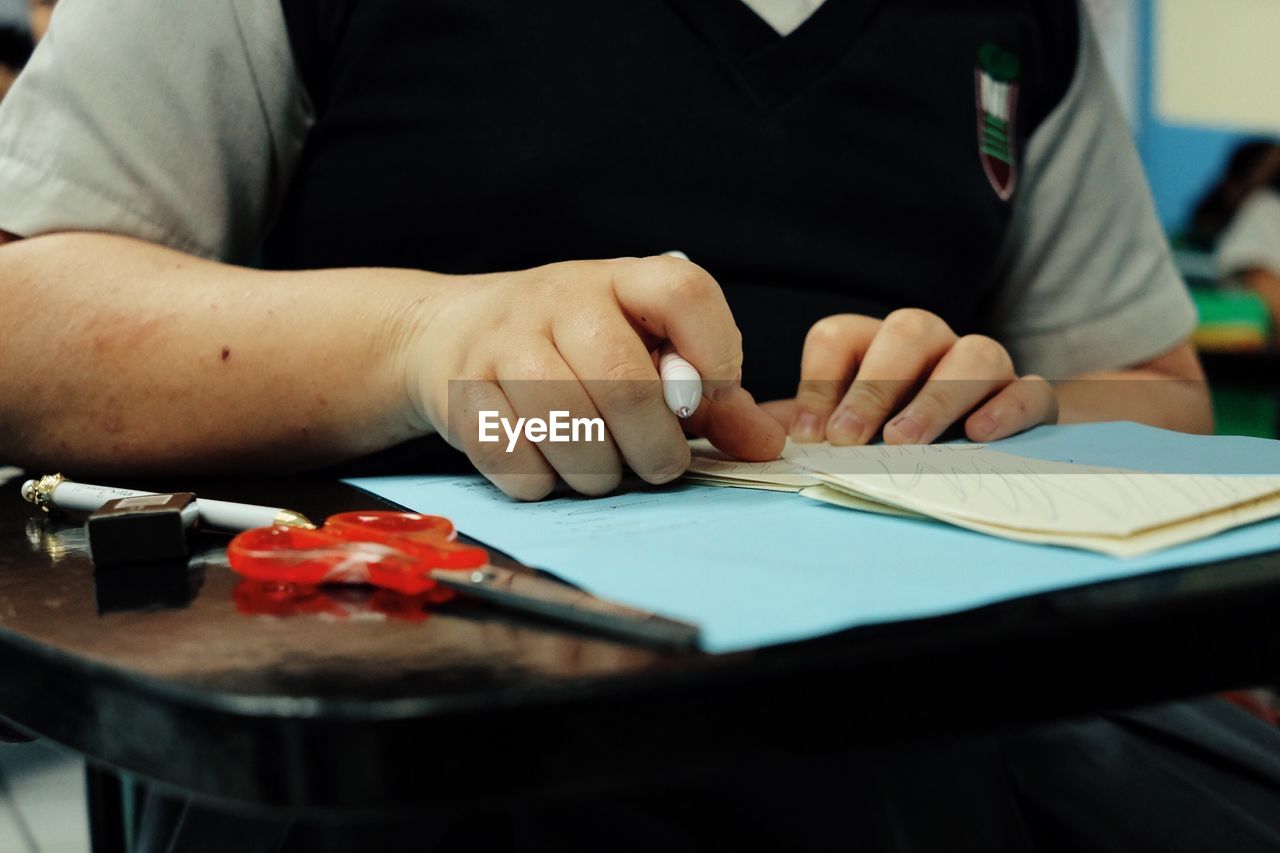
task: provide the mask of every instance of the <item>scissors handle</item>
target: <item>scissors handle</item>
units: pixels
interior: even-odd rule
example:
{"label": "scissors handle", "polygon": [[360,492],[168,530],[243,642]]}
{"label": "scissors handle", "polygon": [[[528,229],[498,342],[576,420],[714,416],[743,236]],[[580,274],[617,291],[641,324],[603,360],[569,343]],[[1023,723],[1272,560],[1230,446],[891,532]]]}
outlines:
{"label": "scissors handle", "polygon": [[447,518],[422,514],[386,511],[343,512],[326,519],[323,529],[330,534],[347,540],[376,542],[392,546],[413,556],[425,566],[435,568],[460,569],[481,567],[489,562],[486,549],[457,542],[455,528]]}
{"label": "scissors handle", "polygon": [[668,648],[685,649],[698,647],[700,632],[698,626],[598,598],[572,586],[528,573],[491,565],[472,569],[433,569],[429,576],[444,587],[509,608],[545,617],[563,623],[572,624],[622,638]]}

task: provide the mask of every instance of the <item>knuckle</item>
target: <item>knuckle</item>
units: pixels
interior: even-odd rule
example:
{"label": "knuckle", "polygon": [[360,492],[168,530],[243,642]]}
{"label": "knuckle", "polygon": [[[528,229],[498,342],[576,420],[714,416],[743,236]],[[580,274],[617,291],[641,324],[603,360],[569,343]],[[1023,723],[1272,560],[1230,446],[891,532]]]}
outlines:
{"label": "knuckle", "polygon": [[920,407],[927,415],[941,419],[960,411],[962,406],[951,389],[942,387],[927,389],[921,392],[914,405]]}
{"label": "knuckle", "polygon": [[590,259],[560,262],[551,266],[559,268],[565,268],[569,274],[563,277],[568,280],[579,280],[584,278],[598,285],[610,281],[620,268],[635,261],[631,258],[594,258]]}
{"label": "knuckle", "polygon": [[1041,418],[1056,421],[1058,416],[1058,399],[1053,384],[1039,375],[1031,374],[1020,379],[1010,387],[1010,391],[1007,395],[1017,406],[1017,411],[1030,417],[1034,415]]}
{"label": "knuckle", "polygon": [[732,353],[724,357],[717,363],[710,366],[703,380],[735,381],[741,378],[741,373],[743,364],[741,336],[735,328],[736,340],[730,342]]}
{"label": "knuckle", "polygon": [[653,274],[666,279],[670,279],[685,273],[691,269],[698,269],[698,267],[690,261],[677,257],[663,254],[634,259],[632,262]]}
{"label": "knuckle", "polygon": [[500,378],[504,380],[524,381],[545,379],[552,374],[553,366],[548,360],[542,356],[529,352],[528,348],[522,347],[516,347],[519,354],[503,372]]}
{"label": "knuckle", "polygon": [[921,338],[940,327],[945,327],[945,323],[937,316],[921,309],[911,308],[902,308],[894,311],[887,315],[884,321],[884,331],[906,338]]}
{"label": "knuckle", "polygon": [[1013,415],[1019,421],[1023,420],[1030,416],[1031,412],[1029,401],[1024,394],[1009,394],[1007,404],[1009,413]]}
{"label": "knuckle", "polygon": [[622,391],[641,396],[640,389],[646,389],[657,382],[655,372],[651,364],[645,363],[638,363],[633,360],[619,360],[607,364],[603,369],[601,378],[607,383],[606,388],[611,390]]}
{"label": "knuckle", "polygon": [[673,303],[683,305],[704,303],[719,295],[720,290],[713,278],[700,268],[688,262],[672,258],[664,258],[663,260],[679,266],[664,272],[668,297]]}
{"label": "knuckle", "polygon": [[815,322],[807,332],[805,340],[805,347],[828,348],[843,342],[848,335],[849,327],[854,314],[840,314],[825,317]]}
{"label": "knuckle", "polygon": [[1004,346],[994,339],[985,335],[973,334],[964,336],[957,342],[956,347],[983,369],[992,371],[994,379],[1012,376],[1013,370],[1012,360]]}
{"label": "knuckle", "polygon": [[798,408],[810,410],[828,410],[834,407],[841,396],[843,383],[838,380],[815,380],[801,380],[797,391],[796,400]]}
{"label": "knuckle", "polygon": [[889,410],[895,401],[897,387],[903,383],[886,380],[854,380],[841,406],[842,409],[857,409],[884,412]]}

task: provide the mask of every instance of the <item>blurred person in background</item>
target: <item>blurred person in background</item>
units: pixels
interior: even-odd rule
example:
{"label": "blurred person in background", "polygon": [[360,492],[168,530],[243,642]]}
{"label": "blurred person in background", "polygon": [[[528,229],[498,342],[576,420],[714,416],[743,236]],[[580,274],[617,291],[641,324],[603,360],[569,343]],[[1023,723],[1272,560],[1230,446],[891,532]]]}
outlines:
{"label": "blurred person in background", "polygon": [[26,32],[12,26],[2,26],[0,30],[0,101],[2,101],[29,57],[33,47],[31,39]]}
{"label": "blurred person in background", "polygon": [[1280,317],[1280,142],[1261,140],[1244,143],[1234,152],[1220,181],[1206,195],[1197,207],[1193,218],[1192,239],[1198,247],[1214,251],[1220,279],[1240,283],[1255,291],[1265,302],[1273,319]]}
{"label": "blurred person in background", "polygon": [[43,37],[48,28],[50,17],[57,0],[28,0],[29,25],[32,37],[37,42]]}

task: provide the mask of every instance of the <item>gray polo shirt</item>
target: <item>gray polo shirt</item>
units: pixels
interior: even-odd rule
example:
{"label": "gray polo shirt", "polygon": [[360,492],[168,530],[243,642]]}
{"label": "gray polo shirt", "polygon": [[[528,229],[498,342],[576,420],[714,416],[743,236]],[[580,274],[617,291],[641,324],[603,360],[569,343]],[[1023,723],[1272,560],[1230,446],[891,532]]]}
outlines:
{"label": "gray polo shirt", "polygon": [[[67,230],[97,230],[130,235],[210,258],[245,264],[270,227],[315,116],[294,66],[282,12],[275,0],[115,0],[62,0],[51,29],[0,110],[0,229],[24,236]],[[1082,11],[1082,36],[1075,78],[1064,100],[1030,138],[1002,262],[1004,286],[988,321],[993,333],[1008,347],[1019,370],[1055,378],[1143,363],[1187,339],[1196,315],[1166,245],[1124,117],[1105,73],[1098,44]],[[785,33],[820,4],[815,0],[750,0],[764,18]]]}
{"label": "gray polo shirt", "polygon": [[1231,223],[1220,239],[1215,257],[1221,278],[1232,278],[1253,270],[1262,269],[1280,277],[1280,193],[1268,187],[1253,192],[1233,218]]}

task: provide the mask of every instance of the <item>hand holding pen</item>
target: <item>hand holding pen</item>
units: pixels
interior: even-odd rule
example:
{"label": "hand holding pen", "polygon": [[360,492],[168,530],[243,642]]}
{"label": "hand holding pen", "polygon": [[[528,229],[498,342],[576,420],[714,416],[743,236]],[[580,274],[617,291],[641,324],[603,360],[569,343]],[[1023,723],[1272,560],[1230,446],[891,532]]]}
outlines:
{"label": "hand holding pen", "polygon": [[[515,498],[536,500],[551,492],[559,479],[585,495],[603,495],[618,486],[625,466],[650,483],[675,480],[689,464],[685,431],[704,436],[729,455],[752,460],[775,459],[784,442],[784,431],[741,387],[742,340],[720,287],[702,267],[673,256],[554,264],[517,273],[477,277],[444,303],[417,337],[420,345],[410,363],[417,375],[409,381],[422,400],[422,416],[496,485]],[[514,430],[561,409],[584,421],[601,420],[604,427],[601,441],[537,441],[547,425],[505,442],[480,430],[482,412]],[[663,391],[692,388],[695,375],[703,393],[695,397],[679,396],[670,407]],[[659,379],[660,368],[670,377],[665,389]],[[673,409],[687,409],[687,418],[673,417]]]}

